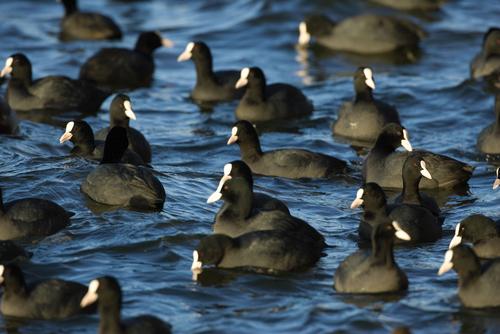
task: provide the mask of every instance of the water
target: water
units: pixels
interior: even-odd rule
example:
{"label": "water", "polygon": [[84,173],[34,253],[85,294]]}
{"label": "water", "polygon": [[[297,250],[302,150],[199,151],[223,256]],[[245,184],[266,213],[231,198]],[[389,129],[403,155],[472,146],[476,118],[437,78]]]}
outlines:
{"label": "water", "polygon": [[[137,118],[132,124],[146,135],[153,147],[153,164],[167,192],[167,201],[161,213],[141,213],[124,210],[92,213],[79,190],[79,184],[95,164],[67,156],[71,147],[57,143],[65,122],[75,115],[64,115],[44,124],[32,120],[44,118],[39,114],[22,121],[22,138],[0,137],[0,173],[6,200],[30,196],[46,197],[77,213],[70,227],[36,244],[25,245],[34,254],[32,260],[22,266],[29,280],[57,277],[87,283],[95,277],[111,274],[119,278],[124,292],[123,316],[152,313],[171,323],[177,333],[253,333],[258,332],[289,333],[293,332],[386,333],[399,325],[408,325],[416,333],[461,333],[498,332],[498,312],[462,310],[456,294],[457,280],[454,272],[439,278],[436,274],[456,223],[472,213],[483,213],[498,219],[498,192],[491,191],[494,169],[473,148],[478,132],[493,120],[493,98],[481,84],[468,80],[468,64],[479,48],[484,30],[497,23],[500,12],[498,4],[468,0],[449,1],[440,12],[413,17],[430,33],[422,45],[422,53],[415,63],[398,64],[386,59],[369,59],[329,53],[317,48],[298,53],[295,48],[298,22],[309,12],[323,12],[337,18],[365,11],[391,12],[364,1],[218,1],[81,1],[84,9],[101,11],[114,17],[126,33],[122,42],[78,42],[63,44],[56,40],[62,7],[53,0],[5,0],[0,3],[2,60],[15,52],[25,52],[33,62],[35,78],[56,73],[75,77],[82,62],[99,48],[110,45],[133,46],[138,32],[157,28],[177,43],[173,49],[158,50],[155,55],[157,69],[153,87],[130,92]],[[262,66],[270,82],[288,82],[301,87],[314,102],[316,111],[308,120],[275,124],[281,131],[267,131],[261,135],[263,148],[302,147],[334,155],[349,161],[355,170],[351,180],[299,181],[269,178],[256,178],[256,188],[280,198],[288,204],[293,214],[309,222],[320,231],[333,246],[314,268],[304,273],[271,276],[220,270],[206,270],[200,282],[192,281],[190,269],[192,251],[201,237],[211,232],[211,224],[219,205],[206,205],[206,198],[217,186],[224,164],[239,157],[238,147],[225,145],[234,117],[235,102],[217,106],[212,112],[202,111],[187,98],[196,76],[192,62],[177,63],[176,58],[190,40],[203,40],[212,48],[216,68],[240,68],[251,65]],[[477,166],[467,196],[449,196],[445,206],[445,237],[434,244],[396,250],[396,259],[409,276],[410,288],[406,294],[389,298],[347,297],[336,294],[332,287],[334,270],[341,260],[356,249],[359,212],[348,209],[360,182],[361,158],[347,145],[333,138],[329,126],[342,102],[352,97],[352,73],[361,63],[373,66],[377,85],[376,96],[397,106],[405,126],[409,129],[413,146],[449,155]],[[19,326],[20,333],[95,333],[98,323],[97,315],[57,322],[28,321]],[[107,126],[109,98],[99,114],[85,119],[96,129]]]}

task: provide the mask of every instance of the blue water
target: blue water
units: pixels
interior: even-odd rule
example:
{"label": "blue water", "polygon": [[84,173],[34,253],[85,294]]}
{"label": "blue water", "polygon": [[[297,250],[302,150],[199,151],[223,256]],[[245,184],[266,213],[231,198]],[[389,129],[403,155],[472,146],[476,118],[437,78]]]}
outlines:
{"label": "blue water", "polygon": [[[76,115],[64,115],[47,122],[39,113],[21,121],[22,138],[0,137],[0,172],[5,200],[34,196],[48,198],[77,213],[70,227],[38,243],[25,245],[33,254],[31,261],[21,264],[28,280],[58,277],[85,283],[100,275],[118,276],[124,292],[123,316],[151,313],[171,323],[176,333],[331,333],[386,333],[396,326],[407,325],[416,333],[498,333],[500,322],[497,312],[463,310],[456,295],[457,279],[454,272],[439,278],[436,273],[457,222],[472,213],[482,213],[498,219],[500,193],[491,190],[495,169],[474,149],[478,132],[493,120],[493,98],[482,84],[468,80],[468,64],[480,46],[484,30],[498,23],[500,5],[492,1],[451,0],[437,13],[412,16],[430,35],[422,42],[422,53],[415,63],[399,64],[387,59],[360,58],[313,49],[296,50],[297,25],[308,12],[323,12],[336,19],[362,12],[396,13],[365,1],[324,1],[320,0],[258,1],[243,0],[211,1],[141,1],[95,0],[81,1],[80,7],[112,15],[126,33],[123,41],[60,43],[56,38],[63,6],[52,0],[4,0],[0,2],[0,62],[14,52],[25,52],[33,62],[35,78],[56,73],[76,77],[83,61],[103,46],[132,46],[139,31],[159,30],[176,43],[175,48],[158,50],[155,55],[157,68],[153,87],[130,92],[137,118],[132,124],[146,135],[153,147],[153,165],[167,191],[167,201],[161,213],[142,213],[123,210],[104,212],[85,202],[78,186],[95,164],[68,156],[70,146],[57,143],[66,122]],[[355,171],[351,180],[296,181],[276,178],[256,178],[256,188],[284,200],[295,215],[313,224],[333,246],[314,268],[306,272],[275,276],[207,269],[201,281],[193,282],[190,270],[192,251],[201,237],[211,232],[211,225],[219,204],[206,205],[206,198],[216,189],[224,164],[239,157],[238,147],[225,145],[234,117],[236,102],[219,105],[212,111],[201,110],[187,98],[195,79],[194,64],[175,61],[190,40],[203,40],[213,49],[215,68],[240,68],[253,65],[263,67],[269,82],[286,82],[298,85],[314,103],[316,111],[308,120],[275,123],[280,130],[261,133],[262,148],[301,147],[333,155],[349,161]],[[436,243],[396,250],[396,259],[410,279],[409,292],[401,296],[383,299],[363,296],[347,297],[336,294],[332,287],[334,270],[342,259],[357,249],[358,211],[348,209],[360,182],[361,157],[346,144],[331,137],[330,125],[341,103],[352,98],[352,73],[358,65],[372,65],[377,85],[376,96],[397,106],[405,126],[409,129],[413,146],[453,156],[477,167],[467,195],[445,197],[445,236]],[[28,321],[18,325],[20,333],[96,333],[98,316],[86,316],[59,322]],[[85,118],[95,130],[107,125],[109,98],[96,116]]]}

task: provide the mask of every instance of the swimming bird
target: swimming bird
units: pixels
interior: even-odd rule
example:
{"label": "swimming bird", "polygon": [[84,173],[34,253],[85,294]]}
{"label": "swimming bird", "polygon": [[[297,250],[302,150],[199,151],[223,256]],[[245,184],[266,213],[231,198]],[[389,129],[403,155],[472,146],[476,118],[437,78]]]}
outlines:
{"label": "swimming bird", "polygon": [[6,101],[13,110],[18,111],[25,111],[43,109],[62,111],[75,111],[91,113],[96,112],[109,94],[95,87],[91,84],[83,80],[79,80],[71,79],[65,76],[46,76],[33,81],[32,72],[32,65],[28,58],[22,53],[16,53],[7,58],[4,68],[0,71],[0,77],[4,77],[9,73],[11,77],[8,83],[6,95]]}
{"label": "swimming bird", "polygon": [[89,284],[87,291],[80,301],[81,308],[84,308],[97,302],[100,320],[99,325],[99,334],[171,334],[171,325],[152,315],[143,315],[121,320],[122,294],[121,288],[116,278],[109,276],[104,276],[93,280]]}
{"label": "swimming bird", "polygon": [[257,133],[253,125],[247,121],[238,121],[232,126],[231,135],[227,143],[228,145],[238,143],[242,160],[248,165],[254,174],[284,177],[295,179],[302,178],[330,178],[343,173],[347,171],[347,163],[334,157],[301,149],[282,149],[265,152],[262,151]]}
{"label": "swimming bird", "polygon": [[336,291],[342,293],[384,293],[401,291],[408,289],[408,280],[406,275],[395,262],[393,250],[394,241],[394,237],[407,241],[410,241],[410,235],[403,230],[396,221],[390,222],[390,220],[381,223],[374,227],[371,238],[372,247],[371,250],[361,249],[350,255],[340,263],[334,274],[334,286]]}
{"label": "swimming bird", "polygon": [[0,240],[7,240],[23,238],[36,238],[54,234],[70,224],[70,218],[75,214],[67,211],[56,203],[48,200],[36,198],[26,198],[14,200],[7,203],[3,203],[3,195],[0,188]]}
{"label": "swimming bird", "polygon": [[[104,149],[104,141],[94,140],[94,135],[91,127],[87,122],[79,120],[75,120],[67,123],[65,131],[58,140],[62,144],[67,141],[71,141],[74,146],[71,151],[72,155],[80,156],[85,158],[99,161],[102,160]],[[136,153],[128,149],[127,148],[121,160],[122,163],[128,163],[134,165],[146,165],[140,156]]]}
{"label": "swimming bird", "polygon": [[212,55],[209,47],[202,41],[190,42],[186,45],[185,50],[178,56],[177,61],[182,62],[192,60],[195,65],[196,73],[196,83],[191,92],[191,98],[200,102],[209,102],[228,101],[241,98],[244,92],[244,88],[236,88],[235,86],[240,76],[240,72],[236,70],[224,70],[214,71]]}
{"label": "swimming bird", "polygon": [[87,80],[101,87],[114,90],[131,89],[150,86],[152,82],[155,69],[155,65],[153,57],[153,52],[158,48],[162,46],[169,47],[173,45],[172,41],[161,37],[159,33],[155,32],[143,32],[139,36],[134,49],[120,48],[103,48],[84,62],[80,70],[79,78]]}
{"label": "swimming bird", "polygon": [[319,44],[325,47],[338,51],[344,51],[365,54],[376,54],[393,52],[403,49],[413,49],[417,48],[425,33],[420,27],[411,21],[388,16],[369,14],[365,14],[346,18],[336,23],[324,15],[314,15],[307,17],[304,21],[299,24],[299,36],[298,43],[301,45],[306,45],[310,43],[313,38]]}
{"label": "swimming bird", "polygon": [[233,178],[242,177],[247,181],[249,185],[252,190],[253,195],[252,202],[253,207],[257,210],[264,210],[268,211],[273,210],[278,210],[283,212],[287,214],[290,214],[289,210],[286,204],[280,200],[263,193],[253,191],[253,178],[252,173],[250,169],[246,163],[240,160],[236,160],[229,163],[224,166],[224,176],[230,176]]}
{"label": "swimming bird", "polygon": [[400,124],[398,111],[392,106],[374,98],[372,92],[375,88],[375,83],[372,69],[368,67],[359,67],[354,74],[354,84],[355,96],[353,101],[344,103],[339,111],[337,119],[332,126],[333,134],[342,137],[364,143],[369,147],[373,144],[384,126],[390,123],[395,123]]}
{"label": "swimming bird", "polygon": [[163,206],[166,196],[165,191],[162,184],[153,174],[150,169],[140,166],[120,163],[123,155],[128,145],[127,132],[123,127],[114,126],[108,134],[105,144],[103,158],[100,164],[88,175],[81,185],[81,191],[94,201],[102,204],[139,209],[146,209],[161,210]]}
{"label": "swimming bird", "polygon": [[207,203],[212,203],[221,199],[225,202],[223,206],[216,215],[215,222],[213,229],[215,233],[221,233],[232,237],[236,237],[252,231],[267,230],[272,230],[285,231],[299,235],[305,240],[310,240],[318,249],[322,249],[326,245],[323,236],[315,229],[306,222],[300,219],[278,210],[267,211],[263,210],[259,211],[254,208],[252,201],[252,189],[248,181],[241,177],[234,178],[228,175],[222,178],[216,191],[208,198]]}
{"label": "swimming bird", "polygon": [[435,199],[419,191],[420,180],[424,177],[428,179],[432,179],[432,176],[427,167],[425,160],[420,152],[414,152],[409,153],[404,163],[402,172],[403,178],[403,188],[401,194],[396,197],[394,201],[395,204],[410,204],[424,207],[434,215],[438,217],[441,215],[441,211]]}
{"label": "swimming bird", "polygon": [[[363,163],[363,178],[365,182],[377,182],[381,187],[388,188],[403,188],[403,183],[402,172],[404,163],[409,154],[408,152],[398,152],[396,150],[399,146],[403,146],[407,151],[412,151],[412,147],[409,141],[407,130],[399,125],[394,123],[390,123],[384,127],[379,135],[375,144],[367,156]],[[451,188],[461,185],[465,185],[472,175],[473,167],[452,158],[426,151],[418,151],[426,162],[426,167],[432,175],[432,179],[423,178],[419,184],[420,189],[443,188]]]}
{"label": "swimming bird", "polygon": [[95,304],[89,304],[84,308],[80,308],[80,301],[86,293],[86,286],[75,282],[58,279],[51,279],[31,284],[26,283],[21,269],[16,265],[11,264],[9,265],[0,265],[0,283],[3,288],[3,293],[0,306],[0,310],[4,316],[32,319],[40,319],[49,320],[64,319],[81,314],[95,312],[96,309]]}
{"label": "swimming bird", "polygon": [[127,131],[127,137],[129,141],[129,145],[128,149],[134,152],[140,156],[145,163],[150,163],[152,158],[151,147],[149,143],[142,133],[129,125],[130,120],[136,120],[136,115],[132,109],[132,103],[130,97],[124,94],[117,94],[113,99],[110,105],[109,114],[110,120],[110,124],[108,127],[98,130],[95,135],[95,138],[99,140],[105,140],[108,133],[111,128],[118,126],[125,128]]}
{"label": "swimming bird", "polygon": [[312,103],[297,87],[284,83],[276,83],[268,85],[263,71],[257,67],[247,68],[241,70],[240,77],[235,86],[237,88],[246,87],[246,90],[235,111],[236,118],[240,120],[247,120],[253,122],[261,122],[270,121],[278,119],[290,119],[310,115],[313,111],[313,107]]}
{"label": "swimming bird", "polygon": [[446,251],[443,263],[439,269],[438,275],[442,275],[452,269],[457,272],[459,289],[458,294],[460,300],[465,307],[474,308],[487,308],[500,306],[500,296],[497,292],[499,288],[500,284],[499,280],[500,276],[500,259],[491,260],[482,265],[474,252],[469,246],[463,245],[458,245]]}
{"label": "swimming bird", "polygon": [[[440,238],[442,234],[442,222],[428,210],[418,205],[406,204],[387,206],[387,202],[385,194],[381,187],[375,183],[366,183],[357,192],[356,197],[351,204],[352,209],[357,208],[363,205],[364,210],[362,218],[359,225],[359,235],[361,239],[370,240],[373,228],[388,220],[397,221],[399,225],[410,237],[411,243],[430,242],[434,241]],[[401,243],[406,242],[396,238],[395,243]]]}
{"label": "swimming bird", "polygon": [[117,24],[109,17],[99,13],[89,12],[83,12],[78,9],[77,0],[61,0],[62,3],[65,9],[65,14],[61,21],[59,38],[64,41],[77,40],[101,40],[120,39],[122,35],[121,31]]}
{"label": "swimming bird", "polygon": [[500,233],[498,224],[490,218],[480,214],[474,214],[466,218],[456,225],[454,236],[450,243],[449,248],[451,249],[464,241],[472,243],[475,254],[482,259],[491,259],[500,257]]}
{"label": "swimming bird", "polygon": [[239,268],[250,269],[272,273],[286,271],[294,271],[304,269],[313,265],[318,261],[322,254],[320,249],[308,240],[302,238],[300,234],[295,234],[288,231],[268,230],[263,230],[246,233],[238,237],[233,237],[222,234],[214,234],[203,238],[193,253],[193,261],[191,269],[195,274],[199,274],[202,270],[203,265],[213,265],[219,268]]}

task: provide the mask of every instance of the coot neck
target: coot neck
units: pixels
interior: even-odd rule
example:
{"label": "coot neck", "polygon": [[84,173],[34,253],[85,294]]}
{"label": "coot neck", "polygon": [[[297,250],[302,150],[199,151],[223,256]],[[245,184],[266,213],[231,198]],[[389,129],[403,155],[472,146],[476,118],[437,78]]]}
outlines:
{"label": "coot neck", "polygon": [[355,97],[355,102],[361,102],[361,101],[365,102],[369,102],[373,101],[373,96],[372,91],[370,88],[363,84],[360,88],[359,85],[355,87],[356,94]]}
{"label": "coot neck", "polygon": [[1,188],[0,190],[0,214],[2,214],[2,216],[5,212],[3,200],[3,192]]}
{"label": "coot neck", "polygon": [[247,140],[243,141],[239,141],[238,143],[240,147],[240,151],[243,162],[244,160],[248,165],[248,161],[253,161],[261,157],[263,153],[261,149],[260,143],[258,137],[254,138],[248,138]]}
{"label": "coot neck", "polygon": [[387,156],[392,153],[396,151],[396,148],[395,148],[391,145],[387,143],[386,142],[387,139],[382,135],[380,135],[377,140],[371,152],[370,151],[370,155],[372,152],[383,156]]}
{"label": "coot neck", "polygon": [[387,266],[391,266],[395,263],[393,251],[393,238],[380,237],[378,238],[374,233],[372,236],[372,257],[382,262]]}
{"label": "coot neck", "polygon": [[153,56],[153,51],[157,48],[154,48],[144,43],[139,40],[136,44],[134,48],[135,51],[140,53],[149,58],[152,60],[153,59],[152,54]]}
{"label": "coot neck", "polygon": [[226,218],[241,219],[247,219],[250,215],[252,211],[253,205],[252,200],[253,196],[253,192],[251,190],[246,192],[242,193],[236,198],[225,204],[223,208],[224,211],[223,214]]}
{"label": "coot neck", "polygon": [[27,295],[27,291],[26,284],[23,277],[15,277],[17,278],[12,278],[5,281],[4,284],[4,294],[7,298],[10,295],[14,295],[18,297],[26,297]]}
{"label": "coot neck", "polygon": [[213,71],[213,67],[211,55],[206,55],[208,56],[197,58],[193,58],[193,63],[194,61],[197,76],[196,81],[197,84],[200,84],[204,82],[208,82],[215,83],[216,81],[215,76]]}
{"label": "coot neck", "polygon": [[98,302],[99,308],[100,321],[99,328],[99,334],[120,334],[123,332],[120,323],[120,308],[118,304],[114,303],[110,305],[105,305],[104,303]]}
{"label": "coot neck", "polygon": [[265,81],[262,81],[254,82],[251,80],[249,80],[243,99],[248,103],[251,103],[256,104],[264,102],[266,99],[265,91],[266,89],[266,85]]}
{"label": "coot neck", "polygon": [[82,139],[79,141],[74,143],[75,146],[72,152],[84,154],[88,154],[89,155],[93,153],[96,147],[95,142],[93,137],[89,137]]}
{"label": "coot neck", "polygon": [[421,202],[421,196],[419,190],[419,183],[421,179],[420,173],[419,176],[413,175],[413,171],[406,172],[405,174],[403,170],[403,180],[402,201],[403,203],[420,204]]}
{"label": "coot neck", "polygon": [[472,254],[468,254],[465,258],[459,260],[461,261],[455,261],[453,265],[458,275],[459,279],[459,286],[465,285],[472,280],[480,276],[481,272],[481,266],[479,261],[477,257]]}

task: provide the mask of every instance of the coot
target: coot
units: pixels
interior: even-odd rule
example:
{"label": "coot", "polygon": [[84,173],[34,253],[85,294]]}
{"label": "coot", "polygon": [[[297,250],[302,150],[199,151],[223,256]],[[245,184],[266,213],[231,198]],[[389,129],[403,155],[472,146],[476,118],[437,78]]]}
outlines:
{"label": "coot", "polygon": [[253,125],[247,121],[238,121],[233,126],[230,137],[228,141],[228,145],[236,143],[240,146],[240,152],[242,160],[249,166],[254,174],[284,177],[295,179],[302,178],[330,178],[346,172],[347,166],[346,162],[331,156],[300,149],[283,149],[266,152],[262,151],[257,133]]}
{"label": "coot", "polygon": [[484,77],[489,76],[500,70],[500,28],[492,27],[484,34],[482,48],[480,52],[475,56],[471,63],[470,69],[472,78],[477,79]]}
{"label": "coot", "polygon": [[368,67],[359,67],[354,75],[354,83],[355,97],[353,101],[344,103],[339,112],[337,120],[333,123],[332,130],[334,134],[349,139],[365,143],[368,147],[376,140],[383,127],[389,123],[395,123],[400,124],[399,114],[394,107],[379,100],[374,98],[372,92],[375,88],[375,84],[372,69]]}
{"label": "coot", "polygon": [[449,245],[450,249],[458,245],[464,241],[471,242],[473,245],[473,249],[477,256],[483,259],[491,259],[500,257],[500,235],[497,223],[491,219],[481,214],[474,214],[459,222],[455,229],[455,234]]}
{"label": "coot", "polygon": [[491,124],[487,127],[482,130],[478,137],[477,142],[477,147],[482,153],[489,154],[500,154],[500,94],[497,94],[495,98],[495,112],[496,120]]}

